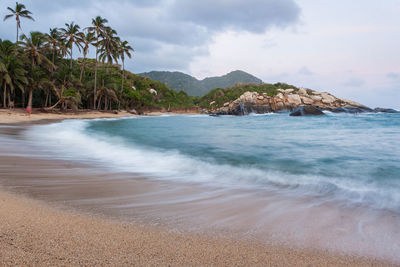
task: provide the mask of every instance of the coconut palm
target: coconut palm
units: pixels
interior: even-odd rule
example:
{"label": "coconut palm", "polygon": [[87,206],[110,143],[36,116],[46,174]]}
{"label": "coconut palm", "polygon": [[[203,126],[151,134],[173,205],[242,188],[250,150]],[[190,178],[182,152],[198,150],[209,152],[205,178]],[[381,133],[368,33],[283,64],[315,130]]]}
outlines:
{"label": "coconut palm", "polygon": [[28,82],[25,76],[24,63],[22,59],[18,54],[17,46],[12,42],[7,40],[3,41],[0,38],[0,85],[3,85],[3,107],[7,107],[6,100],[8,94],[8,104],[11,108],[11,95],[14,95],[16,88],[20,90],[23,95],[24,87]]}
{"label": "coconut palm", "polygon": [[34,19],[31,15],[32,13],[28,10],[26,9],[25,5],[17,3],[16,1],[16,5],[15,9],[8,7],[6,8],[12,13],[10,14],[9,14],[4,17],[4,21],[15,16],[16,22],[16,42],[18,41],[19,33],[19,29],[21,29],[21,18],[26,18],[31,20],[34,21]]}
{"label": "coconut palm", "polygon": [[62,28],[61,31],[62,34],[66,45],[66,47],[70,49],[70,62],[71,76],[72,74],[72,68],[73,50],[73,46],[76,45],[80,51],[82,46],[81,44],[83,40],[84,36],[84,35],[80,30],[80,26],[76,24],[73,22],[69,23],[71,24],[65,23],[66,29]]}
{"label": "coconut palm", "polygon": [[[124,75],[125,69],[124,70],[125,55],[129,58],[131,58],[131,51],[133,52],[134,50],[128,43],[127,41],[124,41],[120,43],[119,50],[119,57],[121,58],[122,64],[121,85],[120,96],[120,98],[123,92],[124,79]],[[119,102],[118,109],[120,109],[120,100]]]}
{"label": "coconut palm", "polygon": [[39,32],[31,32],[29,36],[23,35],[21,37],[22,42],[21,43],[22,48],[25,53],[28,60],[29,60],[31,69],[30,68],[29,86],[29,90],[28,107],[32,109],[32,96],[35,85],[37,78],[35,74],[38,72],[35,68],[37,66],[42,66],[46,68],[50,71],[55,67],[50,60],[46,57],[44,53],[46,49],[46,41],[47,39],[45,35]]}
{"label": "coconut palm", "polygon": [[[50,28],[50,29],[49,33],[46,34],[47,40],[47,46],[51,53],[51,61],[54,66],[55,63],[55,58],[58,53],[59,53],[61,44],[62,44],[61,39],[61,34],[58,28]],[[52,72],[54,71],[53,69]]]}
{"label": "coconut palm", "polygon": [[88,53],[90,44],[92,44],[96,39],[94,33],[89,31],[89,32],[86,33],[82,41],[83,47],[83,57],[84,55],[83,61],[81,66],[80,81],[81,83],[82,81],[82,77],[86,62],[86,57]]}
{"label": "coconut palm", "polygon": [[106,27],[105,24],[108,23],[108,20],[103,18],[99,16],[95,17],[97,18],[92,19],[92,26],[87,28],[90,31],[95,32],[96,36],[96,42],[94,46],[95,46],[96,50],[96,63],[95,68],[94,87],[94,94],[93,92],[94,98],[93,107],[95,108],[96,107],[96,103],[97,93],[96,94],[97,88],[97,79],[98,59],[98,55],[99,41],[102,34]]}
{"label": "coconut palm", "polygon": [[64,80],[64,82],[57,88],[56,86],[52,86],[53,91],[59,100],[52,106],[46,109],[47,110],[52,110],[59,105],[61,105],[61,109],[64,110],[70,107],[72,110],[77,111],[78,107],[81,102],[81,97],[79,93],[75,88],[73,88],[71,83],[66,80]]}
{"label": "coconut palm", "polygon": [[120,39],[117,35],[116,31],[110,27],[106,27],[105,30],[102,35],[102,40],[99,41],[100,51],[99,59],[104,63],[107,61],[108,65],[107,64],[107,74],[108,72],[108,66],[114,62],[117,62],[119,55]]}
{"label": "coconut palm", "polygon": [[117,86],[112,79],[108,79],[106,78],[104,79],[103,80],[101,87],[100,85],[98,92],[97,90],[98,104],[97,109],[101,109],[102,102],[103,100],[104,106],[104,110],[108,110],[110,108],[111,110],[112,102],[113,101],[117,102],[118,98],[115,92],[115,88],[117,88]]}

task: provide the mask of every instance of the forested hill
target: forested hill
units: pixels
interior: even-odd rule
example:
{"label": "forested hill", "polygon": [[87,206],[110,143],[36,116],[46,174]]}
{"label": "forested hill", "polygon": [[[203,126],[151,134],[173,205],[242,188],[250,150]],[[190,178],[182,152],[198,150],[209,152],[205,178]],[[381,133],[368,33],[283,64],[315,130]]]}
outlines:
{"label": "forested hill", "polygon": [[181,72],[155,71],[144,73],[138,74],[142,76],[147,77],[153,80],[159,81],[166,84],[170,88],[176,91],[185,91],[188,95],[193,96],[202,96],[206,94],[215,88],[222,88],[231,87],[238,83],[255,83],[257,84],[262,83],[262,80],[250,74],[240,70],[236,70],[229,73],[225,75],[216,77],[209,77],[202,80],[198,80],[191,76]]}

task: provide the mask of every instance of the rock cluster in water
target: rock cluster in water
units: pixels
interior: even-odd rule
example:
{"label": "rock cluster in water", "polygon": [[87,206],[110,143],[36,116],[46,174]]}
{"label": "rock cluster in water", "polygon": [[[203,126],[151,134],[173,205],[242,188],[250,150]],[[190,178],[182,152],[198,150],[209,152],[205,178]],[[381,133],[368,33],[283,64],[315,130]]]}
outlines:
{"label": "rock cluster in water", "polygon": [[343,112],[350,113],[375,112],[398,112],[394,110],[388,109],[378,108],[374,110],[351,100],[341,99],[334,96],[328,93],[315,91],[308,89],[301,88],[299,89],[278,89],[278,94],[274,96],[269,96],[265,93],[251,92],[247,91],[238,98],[231,102],[224,103],[223,107],[219,108],[212,113],[215,115],[246,115],[250,113],[263,114],[273,112],[292,111],[293,116],[316,115],[321,115],[322,110],[326,110],[337,113]]}

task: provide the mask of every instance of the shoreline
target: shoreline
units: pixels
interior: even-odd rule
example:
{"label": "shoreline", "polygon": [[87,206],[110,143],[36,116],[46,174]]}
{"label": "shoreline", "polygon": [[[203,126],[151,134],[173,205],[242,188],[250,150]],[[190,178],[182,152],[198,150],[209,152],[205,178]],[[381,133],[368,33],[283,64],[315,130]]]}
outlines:
{"label": "shoreline", "polygon": [[[326,250],[302,249],[274,244],[263,244],[247,240],[213,237],[203,234],[177,233],[174,229],[139,223],[127,223],[122,220],[114,219],[109,219],[83,212],[73,212],[68,208],[55,207],[45,201],[8,190],[0,183],[0,217],[4,219],[0,226],[0,262],[11,265],[53,264],[92,265],[96,264],[119,265],[166,265],[170,264],[174,266],[191,265],[240,265],[263,266],[267,265],[286,266],[332,265],[337,266],[349,265],[354,266],[390,266],[389,262],[356,256],[330,252]],[[67,118],[61,118],[53,120],[45,121],[47,123]],[[33,124],[44,122],[36,119]]]}
{"label": "shoreline", "polygon": [[47,113],[37,111],[31,114],[31,117],[28,117],[24,109],[17,109],[13,110],[5,109],[0,109],[0,125],[26,125],[33,124],[48,123],[55,122],[67,119],[91,119],[114,118],[130,117],[153,116],[159,116],[168,114],[171,115],[179,115],[186,114],[190,115],[195,114],[199,114],[201,113],[179,111],[175,112],[161,112],[157,111],[151,112],[147,112],[142,115],[138,115],[132,114],[126,111],[120,111],[117,113],[100,111],[84,110],[79,111],[76,113],[69,112],[65,113],[55,113],[51,112]]}

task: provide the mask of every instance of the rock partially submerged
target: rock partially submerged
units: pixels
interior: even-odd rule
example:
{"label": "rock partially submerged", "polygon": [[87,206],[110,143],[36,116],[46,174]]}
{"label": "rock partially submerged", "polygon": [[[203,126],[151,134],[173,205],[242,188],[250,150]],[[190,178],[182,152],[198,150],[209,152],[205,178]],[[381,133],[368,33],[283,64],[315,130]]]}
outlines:
{"label": "rock partially submerged", "polygon": [[374,109],[375,112],[388,113],[400,113],[400,111],[394,110],[396,109],[384,108],[378,108],[380,107]]}
{"label": "rock partially submerged", "polygon": [[322,110],[314,106],[300,106],[292,111],[290,114],[290,116],[316,116],[325,115]]}
{"label": "rock partially submerged", "polygon": [[335,113],[359,113],[374,112],[374,110],[368,107],[361,105],[357,106],[351,105],[347,105],[342,107],[333,109],[331,111]]}

